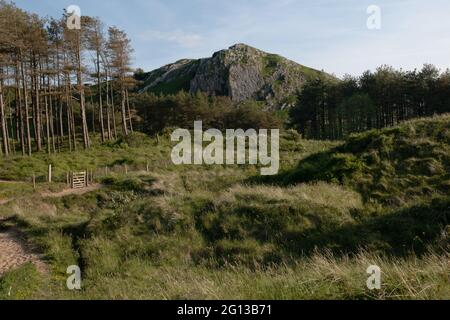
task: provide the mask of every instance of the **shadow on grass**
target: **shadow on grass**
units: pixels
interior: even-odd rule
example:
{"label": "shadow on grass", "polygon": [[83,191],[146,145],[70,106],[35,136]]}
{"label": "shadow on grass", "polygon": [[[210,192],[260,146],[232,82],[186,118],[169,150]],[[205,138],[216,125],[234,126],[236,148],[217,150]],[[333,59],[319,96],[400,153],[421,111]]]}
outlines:
{"label": "shadow on grass", "polygon": [[295,255],[297,253],[310,254],[317,249],[328,249],[337,254],[350,254],[358,252],[362,248],[377,253],[398,256],[406,256],[413,253],[419,256],[427,253],[430,247],[435,247],[436,250],[450,246],[450,238],[447,230],[450,219],[450,200],[437,198],[430,203],[397,210],[379,216],[366,218],[361,222],[349,225],[345,225],[324,233],[316,230],[299,234],[287,234],[286,245],[283,246],[287,253]]}
{"label": "shadow on grass", "polygon": [[[375,254],[387,256],[406,257],[413,253],[420,257],[431,249],[438,251],[449,247],[450,241],[448,226],[450,219],[450,199],[436,198],[429,203],[372,215],[365,215],[356,222],[348,222],[344,224],[334,223],[330,225],[299,229],[295,220],[286,211],[286,216],[277,216],[262,223],[252,212],[245,211],[245,203],[241,209],[234,210],[228,214],[232,216],[223,221],[215,220],[214,225],[207,229],[197,223],[197,230],[203,234],[204,238],[209,244],[210,251],[201,253],[204,257],[208,254],[213,254],[218,261],[229,262],[241,262],[251,264],[255,261],[265,264],[287,262],[315,254],[318,251],[329,251],[337,256],[358,254],[362,249]],[[314,213],[321,216],[321,211]]]}
{"label": "shadow on grass", "polygon": [[337,183],[341,183],[346,179],[350,178],[355,173],[363,169],[364,163],[352,154],[343,152],[343,147],[341,146],[323,152],[317,153],[309,156],[299,162],[295,168],[288,170],[272,176],[253,176],[245,181],[249,184],[261,184],[285,186],[301,183],[306,183],[316,181],[323,181]]}

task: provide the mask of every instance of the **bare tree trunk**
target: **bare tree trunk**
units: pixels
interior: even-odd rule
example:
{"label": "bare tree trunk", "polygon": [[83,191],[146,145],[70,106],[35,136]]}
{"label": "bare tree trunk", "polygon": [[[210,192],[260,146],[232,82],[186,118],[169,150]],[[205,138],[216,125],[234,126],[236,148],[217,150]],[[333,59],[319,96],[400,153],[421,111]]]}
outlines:
{"label": "bare tree trunk", "polygon": [[[24,64],[21,58],[21,71],[23,90],[24,98],[25,118],[25,126],[27,142],[28,154],[30,157],[32,152],[31,141],[30,127],[29,120],[28,99],[28,95],[26,79],[25,75]],[[22,57],[21,54],[20,57]]]}
{"label": "bare tree trunk", "polygon": [[37,150],[39,151],[43,150],[42,149],[41,128],[41,120],[40,99],[39,92],[40,88],[39,83],[40,83],[39,79],[39,75],[37,73],[37,66],[35,61],[35,64],[34,69],[36,73],[35,76],[35,113],[36,111],[35,120],[36,126],[35,130],[36,134],[36,138]]}
{"label": "bare tree trunk", "polygon": [[14,134],[15,131],[14,126],[14,119],[12,110],[11,103],[9,103],[9,113],[10,125],[11,135],[10,139],[11,143],[9,143],[10,153],[13,153],[11,154],[15,155],[16,148],[15,141],[19,137],[15,137]]}
{"label": "bare tree trunk", "polygon": [[48,139],[49,139],[48,144],[50,144],[50,142],[54,153],[56,152],[55,143],[54,133],[53,120],[53,99],[52,94],[53,96],[52,89],[52,83],[51,78],[52,77],[48,76],[48,84],[49,108],[47,112],[49,114],[45,115],[48,117],[48,129],[46,130],[49,130]]}
{"label": "bare tree trunk", "polygon": [[109,96],[109,87],[108,68],[106,67],[105,66],[106,85],[106,92],[107,116],[107,123],[108,139],[111,140],[112,140],[111,123],[110,107]]}
{"label": "bare tree trunk", "polygon": [[87,149],[90,147],[90,143],[89,139],[87,121],[86,113],[85,98],[84,85],[82,80],[82,76],[81,53],[81,42],[80,35],[78,35],[77,42],[77,50],[76,55],[77,59],[77,77],[78,87],[80,98],[80,106],[81,110],[82,126],[83,140],[84,148]]}
{"label": "bare tree trunk", "polygon": [[50,134],[52,142],[53,153],[56,153],[56,144],[55,139],[54,120],[54,114],[53,99],[51,95],[50,97],[50,107],[49,111],[50,123]]}
{"label": "bare tree trunk", "polygon": [[60,70],[61,72],[60,63],[60,56],[59,47],[60,46],[56,45],[56,62],[57,76],[58,98],[59,98],[58,111],[59,115],[57,116],[59,119],[59,136],[58,143],[59,151],[61,151],[61,147],[63,146],[64,140],[64,135],[63,114],[63,96],[62,92],[61,75]]}
{"label": "bare tree trunk", "polygon": [[92,107],[92,120],[91,118],[92,124],[92,131],[95,136],[96,131],[95,128],[95,111],[93,97],[93,93],[91,92],[90,96],[89,94],[90,99],[90,103]]}
{"label": "bare tree trunk", "polygon": [[70,96],[71,96],[70,81],[70,74],[65,74],[65,98],[66,102],[67,122],[67,127],[69,143],[69,148],[70,152],[76,150],[76,136],[73,123],[74,123],[72,108],[72,104]]}
{"label": "bare tree trunk", "polygon": [[132,117],[130,108],[129,97],[128,89],[126,89],[126,99],[127,107],[128,117],[130,126],[130,130],[133,134],[133,130]]}
{"label": "bare tree trunk", "polygon": [[70,108],[70,120],[71,118],[70,124],[72,133],[73,149],[75,151],[77,151],[76,131],[74,117],[73,106],[71,103]]}
{"label": "bare tree trunk", "polygon": [[73,149],[75,152],[77,149],[77,145],[76,132],[74,114],[73,110],[73,106],[70,96],[71,98],[71,93],[69,89],[68,99],[69,103],[69,105],[70,123],[69,122],[70,127],[70,131],[72,135]]}
{"label": "bare tree trunk", "polygon": [[122,126],[123,133],[126,137],[128,135],[128,131],[126,117],[126,103],[125,90],[122,84],[121,94],[122,98],[121,105]]}
{"label": "bare tree trunk", "polygon": [[100,65],[100,54],[98,48],[97,51],[97,86],[99,101],[99,118],[101,135],[101,139],[102,143],[105,142],[105,135],[103,115],[102,94],[101,82]]}
{"label": "bare tree trunk", "polygon": [[20,66],[18,59],[16,62],[15,83],[16,82],[16,109],[17,114],[16,119],[16,124],[17,136],[19,140],[20,138],[20,143],[22,154],[23,155],[25,155],[25,145],[24,136],[23,119],[22,100],[20,86],[20,78],[19,80]]}
{"label": "bare tree trunk", "polygon": [[63,145],[64,141],[64,133],[63,116],[63,108],[62,97],[60,97],[59,110],[59,133],[60,139],[59,146],[60,150]]}
{"label": "bare tree trunk", "polygon": [[9,156],[8,136],[6,119],[4,102],[3,93],[3,77],[2,79],[3,74],[4,73],[0,72],[0,115],[1,123],[2,137],[2,141],[4,153],[5,156]]}
{"label": "bare tree trunk", "polygon": [[69,91],[66,84],[66,90],[65,88],[66,94],[66,102],[67,120],[67,125],[69,144],[69,150],[71,153],[73,149],[72,142],[72,136],[71,123],[71,119],[70,104]]}
{"label": "bare tree trunk", "polygon": [[113,84],[111,84],[111,97],[112,115],[112,121],[113,125],[114,139],[117,139],[117,130],[115,114],[114,97],[114,91]]}
{"label": "bare tree trunk", "polygon": [[30,91],[32,110],[32,119],[34,135],[34,140],[37,147],[37,134],[36,129],[37,131],[36,120],[36,93],[38,86],[36,86],[36,73],[37,75],[36,69],[35,56],[32,52],[30,53],[32,58],[30,62],[30,68],[31,74],[30,78],[31,82],[30,87]]}
{"label": "bare tree trunk", "polygon": [[45,103],[45,112],[46,130],[46,135],[47,153],[49,154],[51,153],[50,136],[49,116],[48,107],[48,92],[46,92],[45,95],[44,99]]}

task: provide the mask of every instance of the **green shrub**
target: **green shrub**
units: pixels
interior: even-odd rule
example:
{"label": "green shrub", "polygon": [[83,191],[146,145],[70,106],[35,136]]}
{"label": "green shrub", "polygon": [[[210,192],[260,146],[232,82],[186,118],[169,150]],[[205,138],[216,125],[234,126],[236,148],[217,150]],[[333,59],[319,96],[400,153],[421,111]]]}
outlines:
{"label": "green shrub", "polygon": [[360,172],[364,167],[363,162],[355,156],[351,154],[346,154],[329,152],[312,156],[300,162],[297,168],[285,176],[285,183],[320,181],[326,181],[334,183],[341,183],[352,178],[354,174]]}

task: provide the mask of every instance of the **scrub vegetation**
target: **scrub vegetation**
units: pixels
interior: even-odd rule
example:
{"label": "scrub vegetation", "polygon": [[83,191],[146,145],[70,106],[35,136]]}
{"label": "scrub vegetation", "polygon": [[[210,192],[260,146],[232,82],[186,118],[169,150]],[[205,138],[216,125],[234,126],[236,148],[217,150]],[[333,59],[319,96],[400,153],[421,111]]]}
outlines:
{"label": "scrub vegetation", "polygon": [[[282,172],[278,176],[261,179],[256,168],[248,166],[177,166],[163,162],[171,151],[168,136],[161,136],[157,145],[156,139],[132,135],[117,145],[93,147],[80,158],[84,165],[93,161],[99,165],[148,157],[153,159],[150,172],[135,172],[98,177],[104,188],[81,196],[71,195],[61,198],[45,198],[30,190],[0,207],[0,215],[8,219],[1,227],[16,226],[43,252],[50,271],[46,274],[38,274],[32,265],[26,265],[3,276],[0,281],[0,298],[155,299],[444,299],[450,298],[449,273],[449,234],[450,202],[446,185],[449,162],[447,133],[450,117],[446,116],[411,121],[394,128],[353,135],[344,142],[306,141],[293,131],[283,131],[281,139]],[[82,291],[69,291],[66,287],[66,267],[76,264],[82,268]],[[382,271],[382,289],[372,291],[366,288],[367,267],[378,264]],[[64,165],[67,154],[54,155]],[[17,163],[12,158],[8,165]]]}

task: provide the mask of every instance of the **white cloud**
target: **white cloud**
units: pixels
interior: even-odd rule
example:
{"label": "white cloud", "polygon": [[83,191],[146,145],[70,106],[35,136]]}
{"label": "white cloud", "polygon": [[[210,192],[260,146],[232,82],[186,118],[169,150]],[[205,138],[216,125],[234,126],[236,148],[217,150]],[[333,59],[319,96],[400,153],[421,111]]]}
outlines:
{"label": "white cloud", "polygon": [[204,38],[200,35],[192,33],[187,33],[183,31],[179,30],[167,31],[167,32],[155,30],[147,30],[140,36],[142,40],[147,41],[152,41],[157,40],[177,43],[179,45],[185,48],[192,48],[200,46],[203,42]]}

